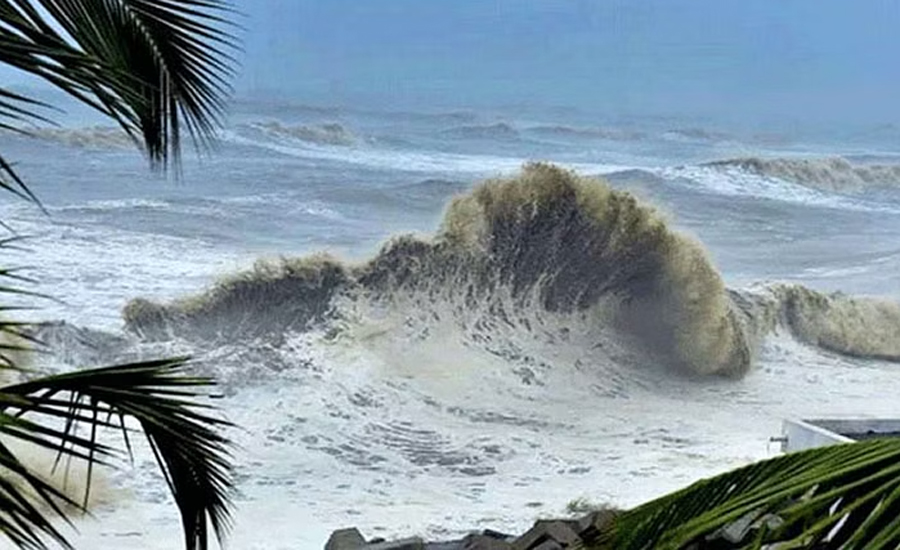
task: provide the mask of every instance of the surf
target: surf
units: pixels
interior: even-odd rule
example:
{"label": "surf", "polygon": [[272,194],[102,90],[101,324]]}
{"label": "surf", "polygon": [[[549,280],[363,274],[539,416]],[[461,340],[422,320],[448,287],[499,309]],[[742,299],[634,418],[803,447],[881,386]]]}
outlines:
{"label": "surf", "polygon": [[866,164],[852,163],[843,157],[809,158],[774,158],[746,157],[709,162],[703,165],[726,173],[731,170],[737,170],[762,177],[775,178],[822,191],[851,194],[880,189],[896,189],[900,183],[900,165],[882,164]]}
{"label": "surf", "polygon": [[[796,285],[772,285],[750,289],[729,289],[702,244],[674,228],[655,208],[597,179],[547,164],[527,164],[518,175],[487,180],[449,202],[439,229],[431,236],[396,235],[369,261],[349,263],[324,254],[302,258],[260,261],[252,270],[225,277],[202,294],[163,304],[135,298],[124,308],[126,331],[145,341],[185,340],[208,345],[242,340],[283,338],[284,334],[347,326],[374,312],[426,340],[431,329],[453,327],[461,346],[502,354],[543,342],[547,347],[562,346],[560,334],[580,334],[578,345],[610,350],[628,350],[677,374],[740,377],[750,372],[759,347],[768,334],[783,330],[800,342],[854,357],[900,360],[900,307],[890,302],[821,293]],[[615,352],[592,354],[598,369],[642,369],[639,359],[622,364]]]}

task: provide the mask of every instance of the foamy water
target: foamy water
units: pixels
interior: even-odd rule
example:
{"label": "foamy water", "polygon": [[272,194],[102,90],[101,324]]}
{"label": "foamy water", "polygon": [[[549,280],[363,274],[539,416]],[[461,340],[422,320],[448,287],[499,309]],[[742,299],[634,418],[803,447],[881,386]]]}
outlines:
{"label": "foamy water", "polygon": [[[761,173],[738,166],[701,166],[695,157],[718,155],[720,144],[670,144],[665,135],[649,145],[650,132],[617,132],[614,139],[557,130],[545,144],[531,122],[504,126],[443,117],[367,117],[274,121],[250,114],[229,129],[221,152],[202,164],[187,164],[183,183],[153,180],[139,157],[104,142],[85,148],[81,139],[12,140],[6,145],[45,202],[49,217],[22,203],[3,202],[2,219],[30,237],[31,253],[10,256],[10,262],[33,265],[43,281],[38,289],[61,298],[33,314],[41,320],[67,319],[42,334],[57,348],[45,367],[63,369],[131,357],[192,352],[201,372],[218,376],[225,398],[215,401],[235,424],[237,486],[233,549],[319,548],[333,529],[356,524],[367,536],[449,538],[473,529],[523,530],[537,517],[560,514],[575,497],[625,507],[777,451],[769,442],[785,416],[896,416],[896,358],[899,208],[894,196],[857,189],[829,189],[787,171]],[[77,547],[159,549],[180,545],[176,512],[145,448],[134,465],[107,477],[124,494],[78,523]],[[524,160],[552,159],[583,174],[611,173],[612,191],[590,181],[544,193],[540,178],[475,192],[449,206],[452,193],[469,191],[485,176],[517,174]],[[874,301],[773,285],[774,280],[882,297]],[[389,236],[410,230],[418,234],[378,251]],[[335,258],[307,258],[324,249]],[[670,156],[646,156],[667,146]],[[685,371],[731,375],[685,376]]]}

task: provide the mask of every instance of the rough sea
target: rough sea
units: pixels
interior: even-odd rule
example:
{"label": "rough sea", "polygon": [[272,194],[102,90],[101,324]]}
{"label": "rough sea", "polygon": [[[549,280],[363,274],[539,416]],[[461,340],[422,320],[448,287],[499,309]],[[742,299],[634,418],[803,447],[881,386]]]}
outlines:
{"label": "rough sea", "polygon": [[[592,118],[571,110],[527,109],[439,111],[369,110],[269,101],[236,101],[216,149],[198,158],[186,150],[181,178],[154,176],[141,154],[114,129],[86,123],[36,130],[34,138],[0,134],[0,147],[40,198],[46,211],[10,196],[0,198],[0,220],[26,238],[24,252],[5,251],[4,266],[24,266],[40,282],[30,289],[54,296],[20,317],[48,323],[40,332],[54,352],[35,359],[37,368],[57,371],[174,354],[195,356],[197,370],[220,380],[222,414],[237,425],[235,523],[228,547],[236,550],[321,548],[333,529],[355,525],[368,537],[420,536],[445,540],[479,528],[519,533],[540,517],[561,516],[574,498],[627,507],[753,460],[775,455],[782,418],[897,416],[900,412],[900,306],[900,150],[885,132],[810,134],[732,132],[661,118],[626,120]],[[182,544],[177,513],[149,450],[139,447],[135,462],[104,476],[95,516],[77,521],[73,542],[83,549],[168,549]],[[568,172],[526,162],[550,161]]]}

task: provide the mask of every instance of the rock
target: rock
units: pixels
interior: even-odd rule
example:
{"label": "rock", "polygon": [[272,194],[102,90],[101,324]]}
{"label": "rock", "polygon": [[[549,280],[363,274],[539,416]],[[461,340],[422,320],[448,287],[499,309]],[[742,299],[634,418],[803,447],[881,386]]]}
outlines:
{"label": "rock", "polygon": [[368,545],[364,547],[364,550],[425,550],[425,542],[420,537],[412,537],[410,538],[402,539],[395,541],[391,541]]}
{"label": "rock", "polygon": [[[577,528],[577,522],[569,522],[561,520],[538,520],[531,529],[513,542],[511,546],[512,550],[550,550],[554,548],[565,548],[580,543],[581,539],[572,527]],[[557,546],[543,544],[546,542],[556,543]]]}
{"label": "rock", "polygon": [[334,531],[329,538],[325,546],[325,550],[355,550],[360,549],[366,546],[366,542],[357,528],[347,528]]}
{"label": "rock", "polygon": [[480,532],[474,532],[461,539],[425,542],[420,536],[393,541],[376,538],[366,542],[358,530],[353,528],[334,531],[325,546],[325,550],[553,550],[580,549],[595,542],[603,530],[615,519],[619,511],[612,509],[605,509],[590,513],[577,520],[566,519],[537,521],[531,529],[520,537],[488,529]]}
{"label": "rock", "polygon": [[463,550],[510,550],[512,547],[510,543],[504,539],[484,534],[472,534],[464,537],[462,546]]}
{"label": "rock", "polygon": [[591,543],[597,539],[602,531],[616,518],[617,511],[610,509],[605,509],[593,512],[579,519],[577,523],[576,532],[585,543]]}

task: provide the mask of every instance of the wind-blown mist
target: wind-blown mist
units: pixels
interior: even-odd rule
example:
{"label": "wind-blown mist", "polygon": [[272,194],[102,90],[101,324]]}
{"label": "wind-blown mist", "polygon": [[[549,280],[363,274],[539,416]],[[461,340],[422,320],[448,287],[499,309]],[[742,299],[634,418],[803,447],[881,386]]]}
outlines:
{"label": "wind-blown mist", "polygon": [[[389,316],[406,317],[405,324],[425,334],[436,321],[458,334],[458,346],[487,346],[496,327],[505,325],[516,349],[542,335],[537,327],[552,318],[557,330],[585,335],[600,349],[632,348],[633,353],[682,373],[742,376],[749,372],[762,338],[780,327],[803,342],[857,357],[900,359],[900,306],[894,303],[821,294],[799,286],[778,285],[753,291],[729,291],[701,244],[669,226],[655,210],[628,193],[611,189],[606,183],[546,164],[531,164],[515,177],[487,181],[449,203],[440,230],[430,240],[405,235],[393,238],[373,259],[355,266],[322,256],[260,264],[252,271],[221,280],[205,294],[163,305],[135,299],[125,309],[126,328],[141,338],[159,341],[178,337],[214,346],[238,339],[267,338],[279,343],[289,331],[311,331],[347,322],[364,303],[394,310]],[[593,359],[604,363],[603,370],[649,369],[599,353]]]}

